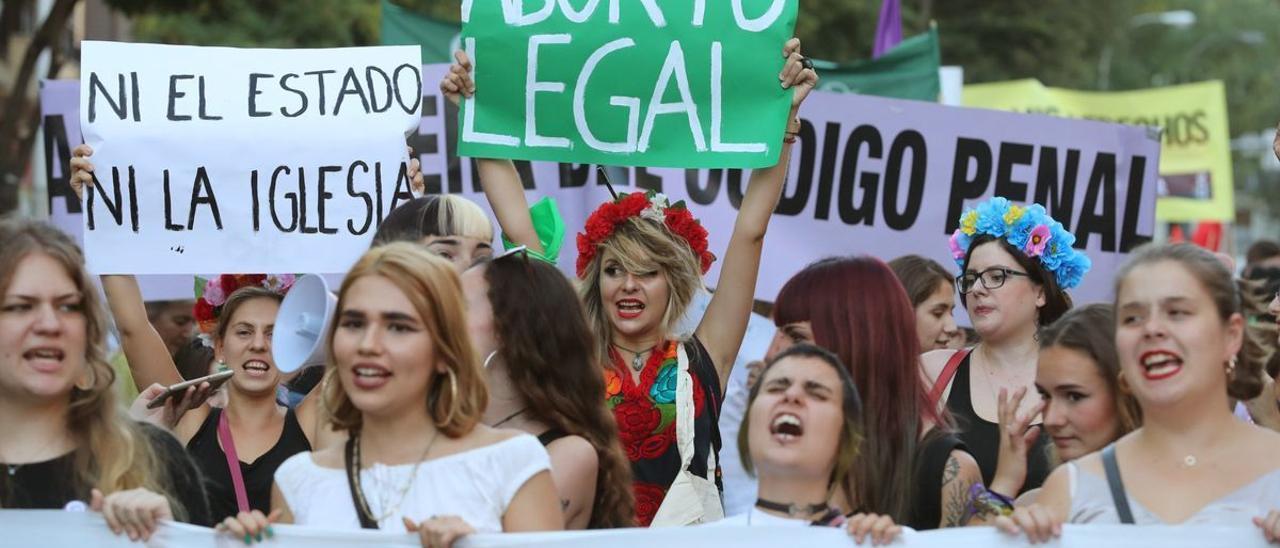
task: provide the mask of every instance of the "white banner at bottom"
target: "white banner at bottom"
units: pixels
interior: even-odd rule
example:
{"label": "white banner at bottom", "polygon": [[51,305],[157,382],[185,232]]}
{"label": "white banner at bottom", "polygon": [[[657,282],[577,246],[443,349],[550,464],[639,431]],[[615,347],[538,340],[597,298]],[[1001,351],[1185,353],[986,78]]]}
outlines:
{"label": "white banner at bottom", "polygon": [[[459,548],[507,548],[511,547],[582,548],[605,546],[612,548],[706,548],[712,546],[732,546],[736,548],[776,548],[780,546],[829,547],[849,547],[855,544],[842,530],[829,528],[745,527],[702,526],[664,529],[625,529],[600,531],[474,535],[457,544]],[[1254,527],[1067,525],[1060,540],[1047,546],[1062,548],[1126,548],[1134,546],[1158,546],[1162,548],[1225,546],[1236,548],[1268,547],[1260,531]],[[105,548],[138,547],[126,537],[113,535],[98,514],[49,510],[0,510],[0,546],[89,546]],[[274,527],[274,539],[253,545],[268,548],[313,548],[359,546],[412,547],[421,545],[416,535],[371,531],[334,531],[307,527],[280,525]],[[893,546],[912,548],[986,548],[1019,547],[1027,545],[1025,538],[1006,535],[986,526],[921,532],[907,531]],[[206,528],[177,523],[166,523],[146,546],[219,547],[245,546],[242,541]]]}

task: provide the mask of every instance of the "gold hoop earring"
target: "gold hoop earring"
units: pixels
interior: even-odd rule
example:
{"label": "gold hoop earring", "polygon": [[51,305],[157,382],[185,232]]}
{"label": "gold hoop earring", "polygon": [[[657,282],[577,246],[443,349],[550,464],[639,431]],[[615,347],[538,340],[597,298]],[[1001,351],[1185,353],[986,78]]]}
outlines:
{"label": "gold hoop earring", "polygon": [[452,369],[446,369],[450,380],[450,399],[448,412],[443,420],[436,423],[436,427],[442,427],[451,423],[457,411],[459,405],[458,398],[458,391],[456,375]]}

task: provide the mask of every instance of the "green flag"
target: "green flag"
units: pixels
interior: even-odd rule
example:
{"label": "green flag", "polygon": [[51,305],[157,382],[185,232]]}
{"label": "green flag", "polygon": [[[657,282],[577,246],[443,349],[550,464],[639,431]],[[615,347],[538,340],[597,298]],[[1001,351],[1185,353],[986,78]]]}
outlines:
{"label": "green flag", "polygon": [[438,20],[400,7],[387,0],[381,0],[381,45],[421,45],[422,64],[449,63],[453,61],[452,52],[459,48],[457,40],[461,30],[460,24]]}
{"label": "green flag", "polygon": [[936,27],[927,32],[904,40],[897,46],[879,58],[840,66],[832,62],[815,61],[821,80],[819,90],[936,102],[940,92],[939,68],[940,64],[940,49]]}

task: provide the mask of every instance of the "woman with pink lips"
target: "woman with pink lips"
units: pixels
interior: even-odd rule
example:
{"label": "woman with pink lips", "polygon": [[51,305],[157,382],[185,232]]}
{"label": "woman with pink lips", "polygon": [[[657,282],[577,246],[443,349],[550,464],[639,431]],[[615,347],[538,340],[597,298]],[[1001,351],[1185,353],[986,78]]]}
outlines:
{"label": "woman with pink lips", "polygon": [[[679,525],[715,521],[723,516],[717,460],[720,443],[717,422],[724,388],[748,325],[766,227],[783,189],[791,147],[800,131],[798,108],[818,81],[811,63],[801,55],[799,39],[791,39],[781,49],[779,86],[792,92],[791,110],[777,165],[753,171],[728,245],[717,290],[692,338],[674,331],[715,257],[707,249],[707,232],[682,203],[671,204],[661,193],[620,195],[614,202],[603,204],[591,215],[578,239],[580,290],[590,322],[600,340],[600,361],[606,380],[606,400],[617,421],[633,474],[637,525]],[[477,159],[481,183],[502,228],[511,241],[540,253],[544,251],[533,225],[519,176],[510,160]],[[456,62],[439,86],[453,103],[477,93],[503,93],[499,89],[476,91],[467,54],[456,52]]]}
{"label": "woman with pink lips", "polygon": [[800,342],[772,356],[764,366],[760,382],[752,385],[741,429],[737,438],[744,469],[758,477],[757,503],[748,512],[716,522],[711,526],[844,526],[858,544],[869,540],[876,545],[891,543],[902,530],[889,516],[861,513],[846,517],[842,510],[829,504],[853,473],[863,439],[861,402],[851,374],[834,353],[810,344]]}
{"label": "woman with pink lips", "polygon": [[1244,322],[1231,273],[1209,252],[1189,244],[1147,246],[1135,252],[1116,277],[1116,344],[1124,389],[1131,392],[1142,409],[1143,425],[1097,453],[1091,453],[1059,468],[1048,478],[1035,504],[1019,507],[1009,516],[996,521],[1005,532],[1025,534],[1030,542],[1046,542],[1060,535],[1062,523],[1191,524],[1259,528],[1268,543],[1280,540],[1280,467],[1274,459],[1245,457],[1280,454],[1280,434],[1237,420],[1231,412],[1229,390],[1242,383],[1253,382],[1260,364],[1238,362],[1235,358],[1244,338]]}
{"label": "woman with pink lips", "polygon": [[1075,237],[1039,205],[1020,206],[997,196],[962,214],[949,246],[962,274],[956,279],[960,298],[982,342],[970,350],[938,350],[921,357],[930,399],[949,410],[959,426],[958,435],[981,467],[983,482],[996,499],[1010,503],[1020,490],[1039,487],[1051,468],[1039,425],[1025,427],[1039,414],[1042,404],[1033,391],[1039,347],[1036,340],[1037,329],[1052,323],[1072,307],[1066,290],[1078,285],[1091,265],[1089,259],[1073,247]]}

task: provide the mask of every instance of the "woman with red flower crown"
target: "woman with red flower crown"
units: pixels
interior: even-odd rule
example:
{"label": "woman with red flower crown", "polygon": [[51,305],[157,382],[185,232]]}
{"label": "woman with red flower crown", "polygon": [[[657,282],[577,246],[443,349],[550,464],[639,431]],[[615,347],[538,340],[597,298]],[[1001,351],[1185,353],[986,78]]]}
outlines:
{"label": "woman with red flower crown", "polygon": [[[682,339],[674,331],[715,257],[707,250],[707,232],[681,203],[669,204],[662,194],[627,194],[597,208],[578,237],[580,291],[591,323],[602,343],[600,361],[604,365],[606,399],[618,422],[622,444],[632,464],[638,525],[683,525],[722,518],[717,455],[720,445],[717,418],[725,384],[745,333],[753,300],[765,230],[784,186],[790,149],[799,131],[798,107],[817,83],[817,75],[800,52],[800,42],[794,38],[783,46],[783,68],[779,76],[781,87],[793,90],[791,110],[777,165],[755,171],[738,213],[715,294],[693,336]],[[540,242],[528,210],[518,173],[509,160],[478,159],[480,181],[503,230],[511,241],[541,252]],[[455,103],[476,93],[470,60],[463,51],[455,53],[456,62],[439,87]]]}

